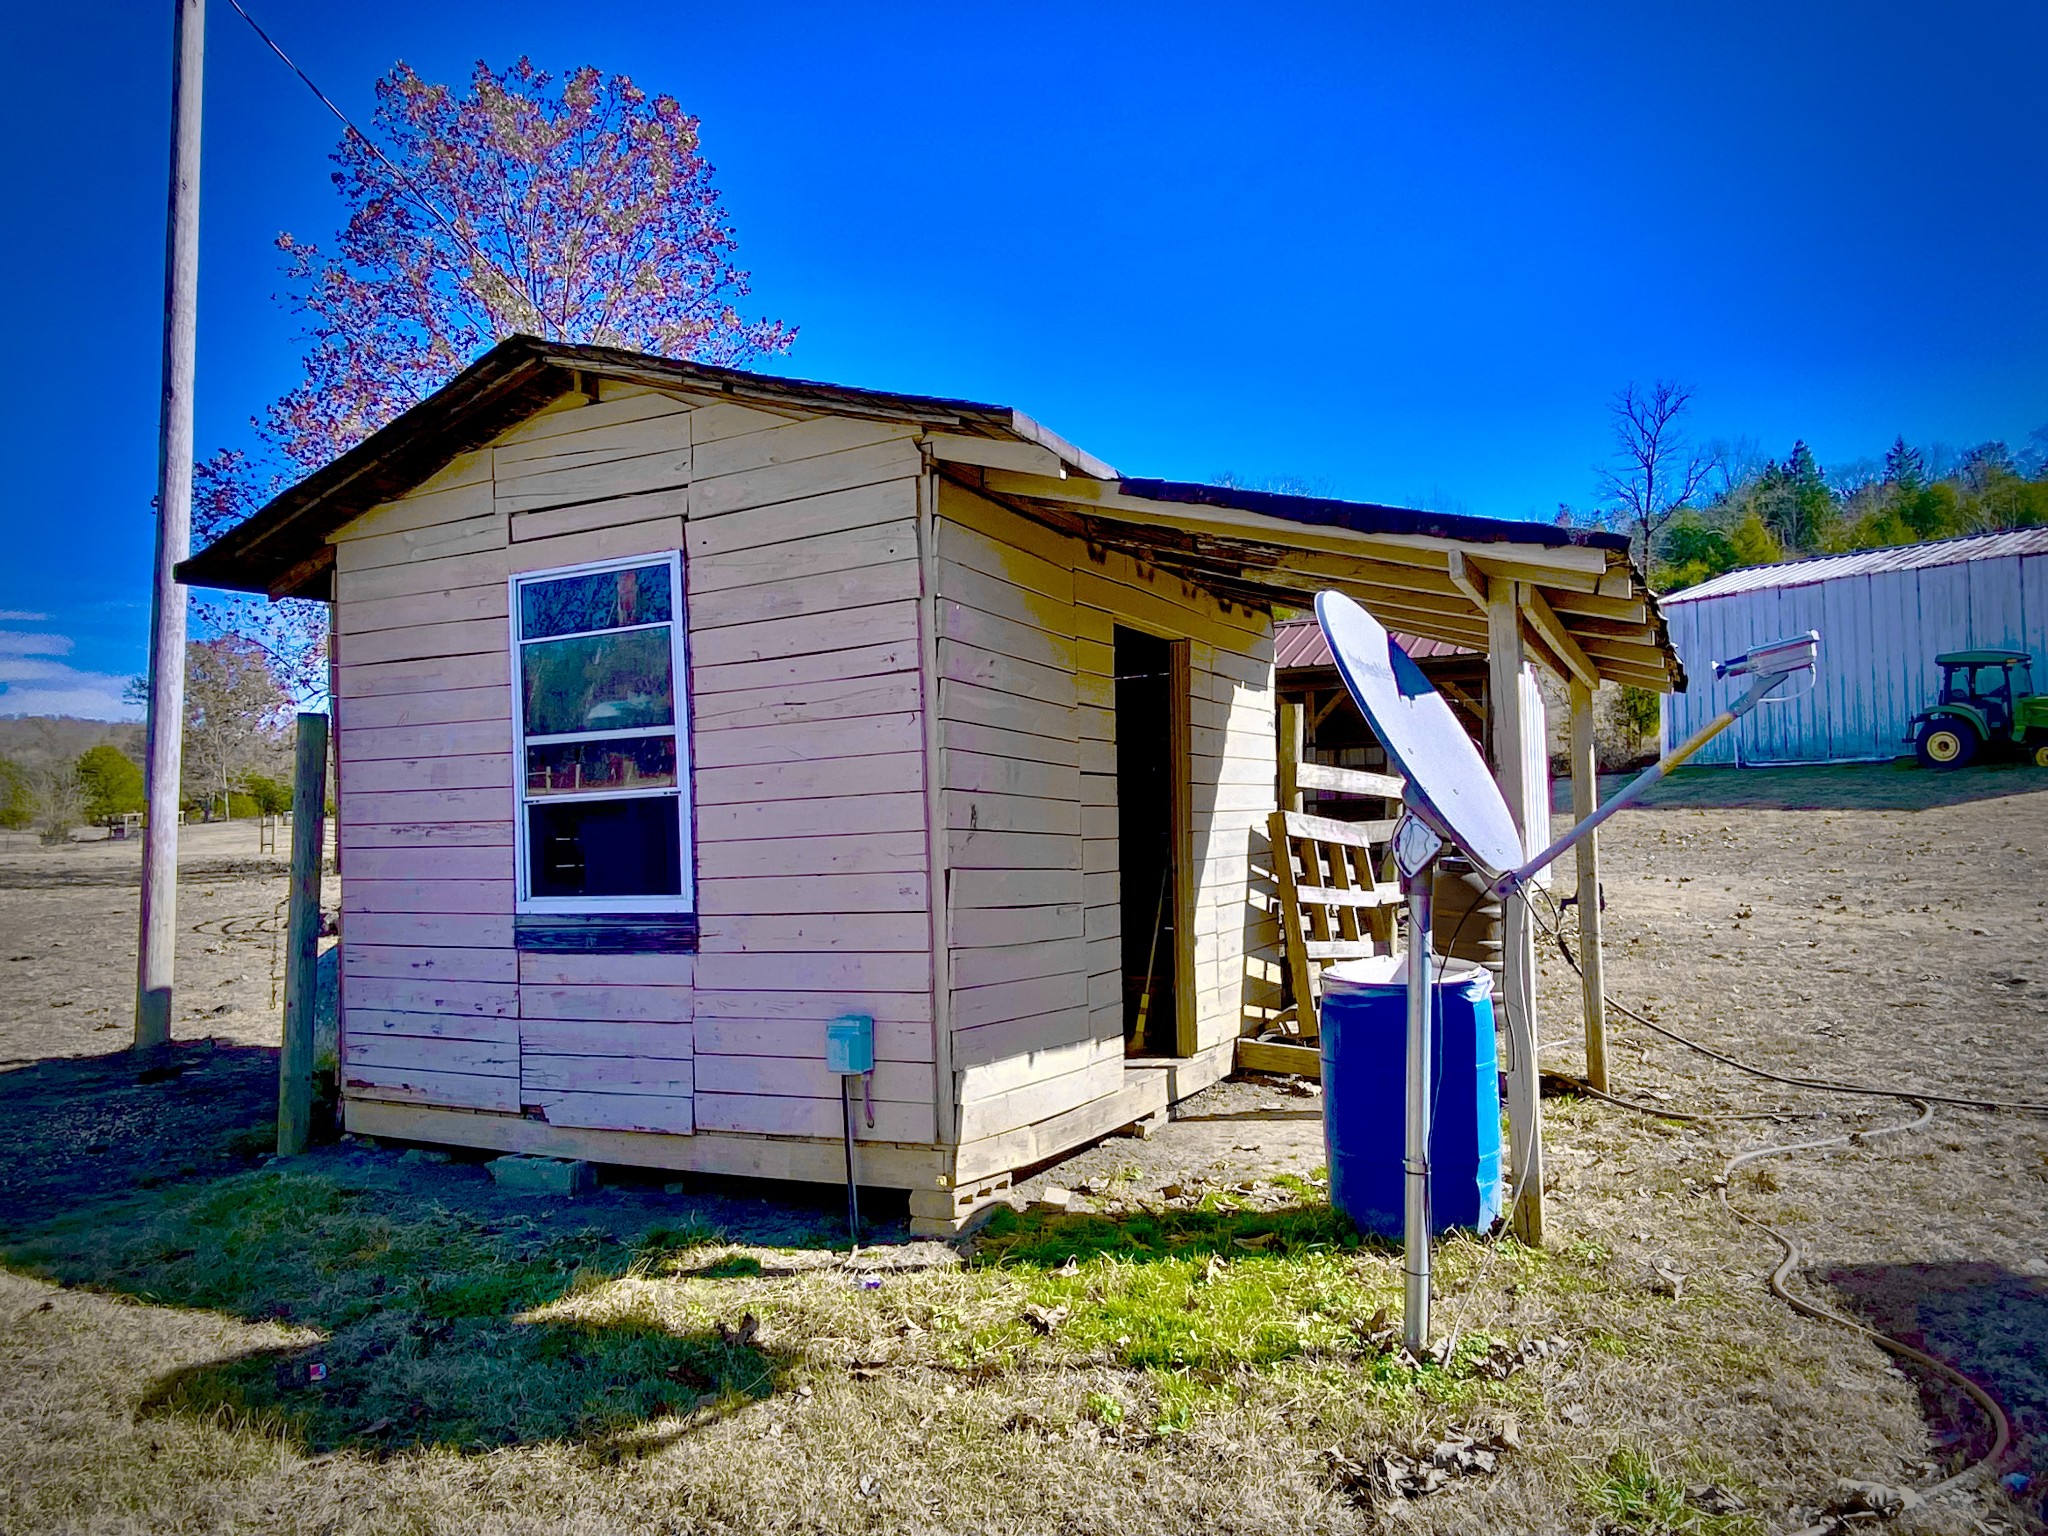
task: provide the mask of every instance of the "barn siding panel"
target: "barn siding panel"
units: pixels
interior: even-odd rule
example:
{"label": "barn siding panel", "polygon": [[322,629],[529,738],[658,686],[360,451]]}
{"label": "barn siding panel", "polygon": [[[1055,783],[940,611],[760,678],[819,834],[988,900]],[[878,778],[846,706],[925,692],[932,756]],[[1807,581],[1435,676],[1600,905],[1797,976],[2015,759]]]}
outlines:
{"label": "barn siding panel", "polygon": [[1820,762],[1892,757],[1910,751],[1909,720],[1933,702],[1939,678],[1933,657],[1948,650],[2010,646],[2048,660],[2048,555],[2004,555],[1909,569],[1847,574],[1807,585],[1757,589],[1664,604],[1671,637],[1692,681],[1690,692],[1665,698],[1665,742],[1673,744],[1706,723],[1737,691],[1735,684],[1714,682],[1712,662],[1808,627],[1821,633],[1819,676],[1814,692],[1784,704],[1767,704],[1698,754],[1698,763]]}

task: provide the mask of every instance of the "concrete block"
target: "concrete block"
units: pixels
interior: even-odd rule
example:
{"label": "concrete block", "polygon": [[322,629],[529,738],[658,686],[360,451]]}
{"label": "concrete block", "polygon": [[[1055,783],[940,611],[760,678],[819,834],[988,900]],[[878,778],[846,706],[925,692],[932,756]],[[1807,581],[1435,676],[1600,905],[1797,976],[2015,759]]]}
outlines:
{"label": "concrete block", "polygon": [[573,1196],[591,1191],[597,1186],[593,1166],[585,1161],[522,1154],[502,1156],[491,1161],[488,1166],[492,1179],[501,1187],[511,1191],[564,1196]]}

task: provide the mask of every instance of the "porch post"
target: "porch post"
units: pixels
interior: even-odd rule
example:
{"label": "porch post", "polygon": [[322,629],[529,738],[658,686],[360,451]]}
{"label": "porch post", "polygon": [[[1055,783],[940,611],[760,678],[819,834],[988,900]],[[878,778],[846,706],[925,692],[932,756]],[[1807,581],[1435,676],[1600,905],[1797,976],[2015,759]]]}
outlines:
{"label": "porch post", "polygon": [[[1609,1092],[1604,1019],[1604,996],[1598,851],[1598,832],[1587,834],[1576,847],[1580,969],[1582,973],[1587,1081],[1598,1091]],[[1598,798],[1594,719],[1594,689],[1575,676],[1569,680],[1571,757],[1574,821],[1583,821],[1597,809]]]}
{"label": "porch post", "polygon": [[[1543,1169],[1539,1076],[1536,1043],[1534,930],[1526,900],[1516,897],[1503,901],[1503,988],[1507,1004],[1508,1098],[1512,1176],[1523,1196],[1509,1216],[1514,1234],[1527,1245],[1540,1246],[1544,1235]],[[1532,725],[1526,714],[1522,680],[1525,664],[1519,583],[1493,576],[1486,586],[1491,733],[1496,772],[1503,794],[1527,845],[1546,842],[1548,828],[1525,828],[1525,748]]]}

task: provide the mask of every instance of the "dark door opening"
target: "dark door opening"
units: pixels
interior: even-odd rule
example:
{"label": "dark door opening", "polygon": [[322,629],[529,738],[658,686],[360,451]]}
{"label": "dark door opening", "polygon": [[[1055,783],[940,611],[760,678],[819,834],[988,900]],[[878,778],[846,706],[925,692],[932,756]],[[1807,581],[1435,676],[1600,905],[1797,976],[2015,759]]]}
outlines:
{"label": "dark door opening", "polygon": [[1174,642],[1118,626],[1114,631],[1115,720],[1125,1048],[1127,1055],[1167,1055],[1175,1052],[1178,1029],[1177,965],[1178,943],[1174,773]]}

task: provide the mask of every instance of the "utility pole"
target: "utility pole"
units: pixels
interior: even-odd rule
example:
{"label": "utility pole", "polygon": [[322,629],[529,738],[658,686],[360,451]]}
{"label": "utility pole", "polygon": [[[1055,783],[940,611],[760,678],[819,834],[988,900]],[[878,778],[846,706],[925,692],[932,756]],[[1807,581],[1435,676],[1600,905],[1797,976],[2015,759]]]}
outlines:
{"label": "utility pole", "polygon": [[171,1032],[175,962],[178,832],[185,685],[186,595],[172,573],[189,552],[192,481],[199,201],[205,0],[174,0],[171,150],[167,232],[158,487],[148,726],[147,805],[139,927],[135,1046],[144,1049],[168,1044]]}

